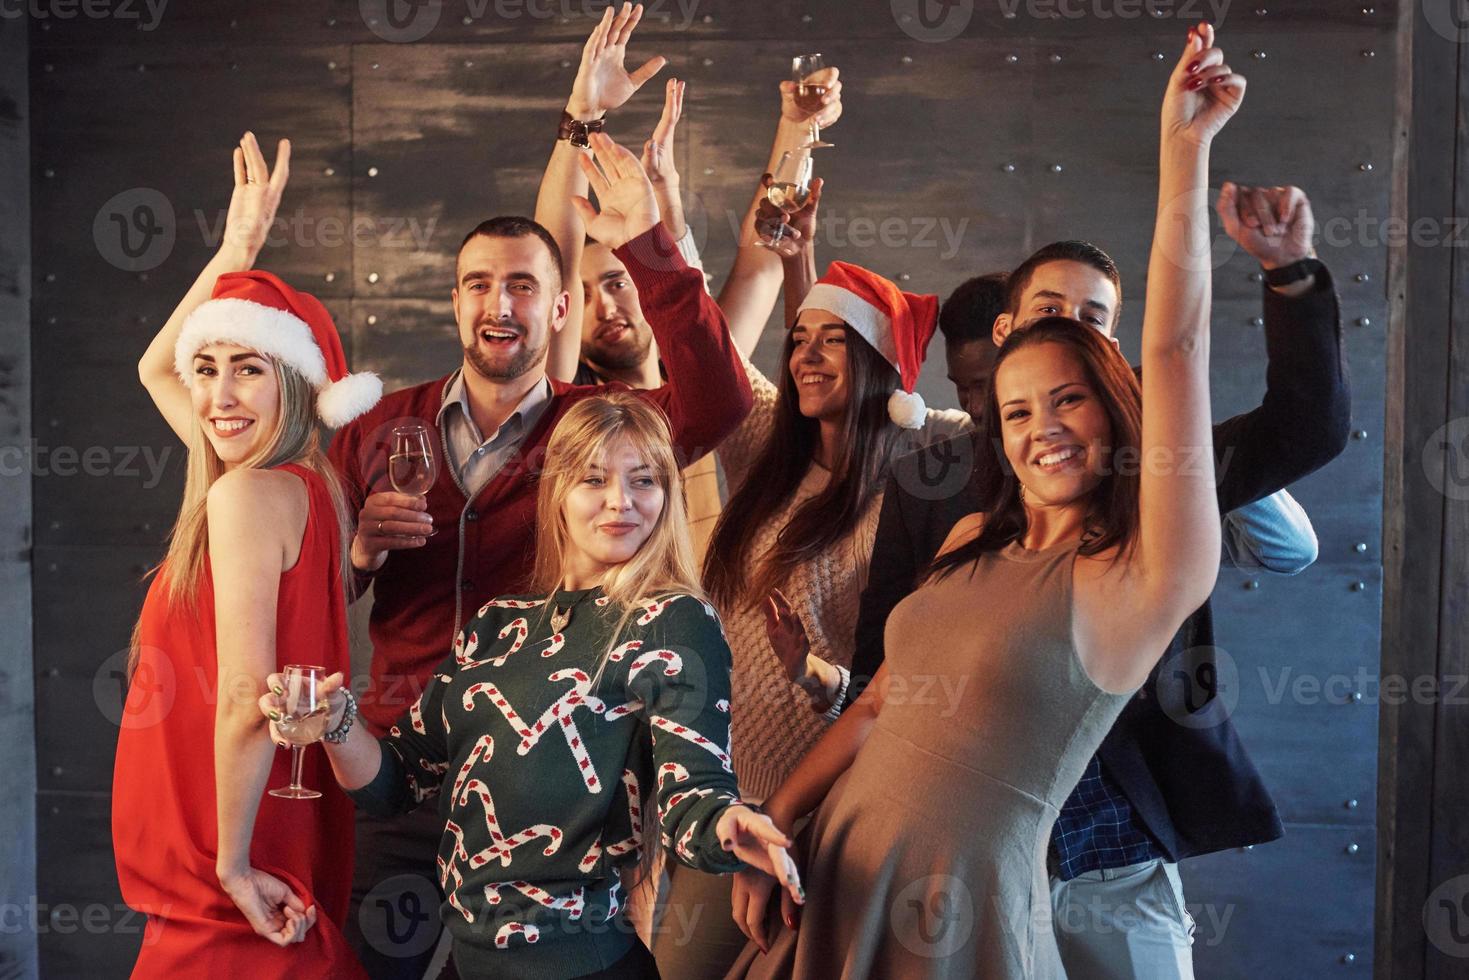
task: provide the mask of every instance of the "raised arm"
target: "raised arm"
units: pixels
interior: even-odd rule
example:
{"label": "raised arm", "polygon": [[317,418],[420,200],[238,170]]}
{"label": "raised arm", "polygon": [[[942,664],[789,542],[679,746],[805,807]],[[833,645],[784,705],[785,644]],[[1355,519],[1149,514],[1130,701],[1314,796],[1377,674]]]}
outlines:
{"label": "raised arm", "polygon": [[[735,344],[747,358],[751,355],[763,331],[783,282],[787,283],[787,324],[791,322],[789,295],[792,289],[787,257],[759,244],[760,235],[756,225],[757,213],[765,199],[766,188],[763,179],[757,187],[742,223],[735,261],[719,297],[719,303],[726,315]],[[842,114],[841,84],[837,67],[830,67],[811,76],[812,81],[827,86],[818,104],[808,109],[797,104],[797,83],[788,80],[781,83],[781,112],[766,168],[766,173],[773,173],[785,151],[793,152],[807,142],[813,120],[823,131],[835,124]],[[806,295],[803,289],[796,299],[797,304]],[[807,287],[815,281],[814,268]]]}
{"label": "raised arm", "polygon": [[1260,500],[1244,505],[1225,515],[1223,533],[1225,555],[1241,570],[1262,570],[1285,575],[1297,575],[1316,561],[1319,549],[1317,538],[1307,513],[1288,491],[1282,490]]}
{"label": "raised arm", "polygon": [[1264,338],[1267,359],[1265,396],[1256,408],[1218,423],[1214,428],[1219,504],[1224,513],[1272,494],[1320,468],[1344,450],[1350,431],[1350,387],[1341,345],[1339,307],[1330,271],[1316,258],[1312,246],[1314,222],[1309,199],[1298,187],[1253,187],[1224,182],[1216,206],[1226,232],[1259,264],[1264,275],[1274,274],[1291,280],[1278,285],[1262,282]]}
{"label": "raised arm", "polygon": [[1170,77],[1162,111],[1158,210],[1149,266],[1142,343],[1142,412],[1139,529],[1135,552],[1122,558],[1123,574],[1107,573],[1101,584],[1089,576],[1078,583],[1077,639],[1084,659],[1097,682],[1111,691],[1129,691],[1141,683],[1182,621],[1208,598],[1217,576],[1220,550],[1220,524],[1214,480],[1209,388],[1210,237],[1206,198],[1210,144],[1243,99],[1245,80],[1224,64],[1223,53],[1213,46],[1213,28],[1205,24],[1191,31],[1186,49]]}
{"label": "raised arm", "polygon": [[635,282],[643,309],[662,356],[669,383],[644,394],[666,412],[684,465],[710,451],[746,417],[753,402],[750,384],[731,341],[722,312],[704,288],[702,274],[688,266],[661,225],[654,191],[637,157],[602,134],[592,136],[593,159],[583,157],[582,166],[601,205],[600,213],[585,197],[573,199],[591,236],[614,250]]}
{"label": "raised arm", "polygon": [[174,370],[174,346],[185,321],[191,313],[210,298],[219,275],[251,269],[265,243],[289,176],[290,141],[280,140],[274,170],[268,167],[253,132],[246,132],[233,153],[234,188],[226,218],[225,231],[219,247],[146,350],[138,365],[139,378],[162,415],[181,440],[188,441],[191,422],[190,394]]}
{"label": "raised arm", "polygon": [[[535,217],[553,236],[562,255],[562,278],[572,298],[566,327],[551,336],[546,373],[559,380],[570,381],[575,375],[580,355],[583,294],[579,284],[579,269],[585,234],[584,225],[571,201],[586,196],[588,185],[579,163],[585,152],[566,139],[557,139],[538,192]],[[583,124],[603,120],[607,112],[621,106],[666,63],[662,56],[654,56],[630,74],[624,66],[627,43],[643,12],[643,7],[624,4],[620,12],[610,3],[584,46],[581,60],[565,112]]]}

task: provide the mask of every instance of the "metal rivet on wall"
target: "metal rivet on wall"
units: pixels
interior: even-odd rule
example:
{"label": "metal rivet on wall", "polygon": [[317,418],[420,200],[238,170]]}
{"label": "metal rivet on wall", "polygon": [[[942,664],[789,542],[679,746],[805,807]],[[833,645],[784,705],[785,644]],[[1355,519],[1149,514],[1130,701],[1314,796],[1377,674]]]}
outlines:
{"label": "metal rivet on wall", "polygon": [[50,667],[45,672],[45,676],[49,678],[55,678],[60,677],[61,671],[55,667]]}
{"label": "metal rivet on wall", "polygon": [[1249,320],[1250,325],[1256,327],[1262,327],[1264,324],[1264,319],[1260,316],[1252,316]]}
{"label": "metal rivet on wall", "polygon": [[1263,273],[1257,271],[1249,273],[1247,277],[1249,281],[1256,283],[1263,282]]}
{"label": "metal rivet on wall", "polygon": [[1362,692],[1358,691],[1351,694],[1350,701],[1352,703],[1358,704],[1362,702],[1364,698]]}
{"label": "metal rivet on wall", "polygon": [[714,65],[714,59],[706,57],[701,60],[702,66],[706,67],[710,67]]}
{"label": "metal rivet on wall", "polygon": [[1011,173],[1015,172],[1016,168],[1015,164],[1007,162],[1008,163],[1003,164],[1001,168],[1004,173]]}
{"label": "metal rivet on wall", "polygon": [[[1155,51],[1151,53],[1151,59],[1155,61],[1163,61],[1166,57],[1164,52],[1160,51]],[[1154,12],[1160,12],[1159,10]]]}
{"label": "metal rivet on wall", "polygon": [[53,273],[47,273],[44,278],[46,282],[51,283],[56,282],[56,275]]}
{"label": "metal rivet on wall", "polygon": [[560,63],[560,67],[563,69],[567,69],[572,66],[572,62],[569,60],[562,60]]}
{"label": "metal rivet on wall", "polygon": [[370,326],[376,325],[378,318],[375,314],[369,314],[366,319],[366,323]]}
{"label": "metal rivet on wall", "polygon": [[329,70],[336,70],[338,64],[334,61],[330,61],[326,64]]}
{"label": "metal rivet on wall", "polygon": [[1004,19],[1015,19],[1016,15],[1016,11],[1012,9],[1004,11],[1003,15]]}
{"label": "metal rivet on wall", "polygon": [[1251,579],[1244,582],[1243,589],[1252,591],[1260,589],[1260,583],[1258,579]]}
{"label": "metal rivet on wall", "polygon": [[371,178],[375,178],[379,173],[379,169],[375,166],[370,166],[367,171],[367,176]]}
{"label": "metal rivet on wall", "polygon": [[702,22],[706,24],[710,24],[714,22],[715,18],[712,14],[705,14],[702,18]]}
{"label": "metal rivet on wall", "polygon": [[335,281],[336,275],[334,272],[327,272],[324,277],[324,282],[331,283]]}
{"label": "metal rivet on wall", "polygon": [[474,63],[472,59],[465,59],[463,63],[463,67],[467,69],[474,67]]}
{"label": "metal rivet on wall", "polygon": [[43,172],[44,178],[50,179],[55,177],[55,173],[54,169],[50,168],[46,168]]}
{"label": "metal rivet on wall", "polygon": [[1167,12],[1158,6],[1151,6],[1151,15],[1156,18],[1162,18],[1167,15]]}
{"label": "metal rivet on wall", "polygon": [[229,71],[237,71],[239,66],[237,62],[231,62],[229,65]]}
{"label": "metal rivet on wall", "polygon": [[813,16],[808,13],[803,13],[800,18],[801,22],[807,24],[811,23],[813,20]]}
{"label": "metal rivet on wall", "polygon": [[1357,325],[1363,327],[1370,327],[1372,323],[1370,317],[1363,316],[1357,319]]}
{"label": "metal rivet on wall", "polygon": [[1356,958],[1355,954],[1350,952],[1343,955],[1341,959],[1342,963],[1348,965],[1355,963]]}
{"label": "metal rivet on wall", "polygon": [[44,71],[48,73],[54,72],[54,65],[50,63],[46,63],[44,66]]}
{"label": "metal rivet on wall", "polygon": [[1019,55],[1012,53],[1005,55],[1005,61],[1009,64],[1016,64],[1019,60]]}
{"label": "metal rivet on wall", "polygon": [[1258,49],[1251,51],[1251,57],[1257,60],[1265,60],[1267,57],[1267,53],[1261,49]]}
{"label": "metal rivet on wall", "polygon": [[[334,27],[338,24],[336,18],[328,18],[326,21],[326,26],[330,27]],[[232,22],[231,26],[234,27],[234,22]]]}
{"label": "metal rivet on wall", "polygon": [[1062,59],[1062,55],[1058,53],[1053,53],[1048,56],[1048,61],[1053,64],[1057,64],[1060,63]]}
{"label": "metal rivet on wall", "polygon": [[366,279],[369,284],[376,284],[379,280],[379,273],[373,272],[368,274]]}
{"label": "metal rivet on wall", "polygon": [[331,177],[335,175],[335,170],[332,166],[328,166],[323,169],[324,176]]}
{"label": "metal rivet on wall", "polygon": [[904,55],[900,58],[901,64],[909,65],[913,63],[913,58],[909,55]]}
{"label": "metal rivet on wall", "polygon": [[1370,281],[1370,275],[1366,273],[1358,273],[1352,278],[1359,283]]}
{"label": "metal rivet on wall", "polygon": [[136,67],[136,71],[140,73],[146,72],[147,68],[146,64],[140,62]]}
{"label": "metal rivet on wall", "polygon": [[711,167],[705,167],[702,172],[706,176],[711,176],[715,174],[715,169]]}
{"label": "metal rivet on wall", "polygon": [[[51,767],[51,774],[56,777],[64,775],[65,771],[64,767],[58,765]],[[53,916],[57,913],[53,912]],[[61,911],[59,908],[57,912]]]}
{"label": "metal rivet on wall", "polygon": [[370,70],[376,70],[380,67],[378,62],[374,62],[370,64]]}
{"label": "metal rivet on wall", "polygon": [[53,316],[49,316],[47,320],[49,325],[53,325],[58,322],[57,317]]}
{"label": "metal rivet on wall", "polygon": [[1359,542],[1354,545],[1354,550],[1358,553],[1364,553],[1368,551],[1368,546],[1366,542]]}
{"label": "metal rivet on wall", "polygon": [[1240,850],[1244,852],[1249,852],[1253,850],[1255,845],[1244,845]]}
{"label": "metal rivet on wall", "polygon": [[1373,163],[1366,161],[1359,163],[1358,168],[1360,172],[1371,172],[1374,168]]}
{"label": "metal rivet on wall", "polygon": [[461,23],[465,26],[471,26],[473,23],[473,17],[469,15],[465,15],[465,16],[461,18]]}
{"label": "metal rivet on wall", "polygon": [[138,274],[137,278],[139,282],[147,282],[149,279],[149,274],[146,272],[142,272]]}
{"label": "metal rivet on wall", "polygon": [[1371,49],[1362,49],[1360,53],[1363,58],[1370,59],[1375,57],[1375,51]]}
{"label": "metal rivet on wall", "polygon": [[1057,162],[1049,166],[1050,173],[1057,174],[1063,172],[1063,166]]}
{"label": "metal rivet on wall", "polygon": [[1359,806],[1359,800],[1352,798],[1345,801],[1345,808],[1350,809],[1357,809]]}
{"label": "metal rivet on wall", "polygon": [[1353,432],[1353,438],[1360,440],[1365,440],[1368,436],[1367,430],[1359,429]]}
{"label": "metal rivet on wall", "polygon": [[1369,16],[1375,14],[1375,7],[1368,6],[1361,8],[1362,15]]}
{"label": "metal rivet on wall", "polygon": [[1363,592],[1366,588],[1366,584],[1362,581],[1355,581],[1350,584],[1350,590],[1354,592]]}
{"label": "metal rivet on wall", "polygon": [[898,274],[898,280],[904,282],[911,281],[911,276],[908,272],[903,272]]}
{"label": "metal rivet on wall", "polygon": [[1357,843],[1353,842],[1345,846],[1345,852],[1350,855],[1355,855],[1359,853],[1360,847]]}

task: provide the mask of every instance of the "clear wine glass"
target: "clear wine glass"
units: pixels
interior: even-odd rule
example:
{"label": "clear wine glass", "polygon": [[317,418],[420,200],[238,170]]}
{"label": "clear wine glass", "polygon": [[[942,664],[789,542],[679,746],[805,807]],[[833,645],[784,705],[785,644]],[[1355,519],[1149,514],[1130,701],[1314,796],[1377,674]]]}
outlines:
{"label": "clear wine glass", "polygon": [[[827,86],[819,83],[807,83],[806,78],[826,68],[821,53],[813,53],[794,57],[792,65],[792,78],[796,85],[795,101],[798,107],[806,112],[814,114],[822,108],[821,98],[827,93]],[[833,147],[835,144],[821,140],[819,128],[814,119],[810,124],[810,140],[803,146],[808,149]]]}
{"label": "clear wine glass", "polygon": [[320,685],[325,676],[324,667],[305,665],[287,665],[284,671],[284,708],[281,721],[276,722],[276,729],[292,746],[291,782],[289,786],[269,790],[269,795],[289,799],[312,799],[321,797],[321,792],[301,786],[303,747],[321,740],[329,720],[329,706],[327,701],[319,697]]}
{"label": "clear wine glass", "polygon": [[[795,152],[789,151],[784,152],[766,190],[767,200],[788,215],[799,212],[810,200],[810,184],[812,176],[812,159],[809,152],[803,150]],[[781,223],[774,231],[769,241],[761,240],[758,244],[775,249],[783,238],[786,225]]]}
{"label": "clear wine glass", "polygon": [[[434,438],[427,426],[420,424],[408,424],[395,427],[391,434],[392,440],[389,453],[389,478],[394,489],[403,494],[425,497],[437,479],[437,456],[434,450]],[[437,532],[435,528],[431,527],[417,533],[422,536],[430,536]]]}

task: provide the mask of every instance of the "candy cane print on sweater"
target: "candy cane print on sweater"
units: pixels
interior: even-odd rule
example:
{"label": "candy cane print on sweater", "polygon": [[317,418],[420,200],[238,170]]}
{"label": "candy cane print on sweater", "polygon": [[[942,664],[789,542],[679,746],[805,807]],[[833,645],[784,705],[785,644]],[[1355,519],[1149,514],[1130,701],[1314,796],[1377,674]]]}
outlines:
{"label": "candy cane print on sweater", "polygon": [[515,881],[507,883],[490,883],[485,886],[484,891],[488,904],[495,906],[501,902],[501,889],[513,888],[547,909],[568,911],[570,920],[575,921],[580,919],[585,909],[585,889],[582,885],[575,888],[571,895],[558,898],[541,888],[526,881]]}
{"label": "candy cane print on sweater", "polygon": [[[463,884],[463,879],[458,867],[459,860],[467,860],[468,855],[464,845],[462,828],[451,819],[446,822],[446,832],[453,836],[454,844],[449,863],[441,857],[437,858],[440,886],[445,893],[449,904],[460,912],[468,923],[475,922],[473,913],[458,900],[458,891]],[[449,886],[452,877],[453,887]]]}
{"label": "candy cane print on sweater", "polygon": [[508,948],[510,938],[515,935],[523,935],[528,944],[534,944],[539,940],[540,932],[536,926],[522,923],[513,922],[504,924],[497,932],[494,941],[495,945],[499,950]]}
{"label": "candy cane print on sweater", "polygon": [[592,793],[600,793],[601,785],[590,756],[571,716],[578,707],[584,707],[598,714],[606,710],[602,700],[589,696],[592,679],[584,672],[573,667],[551,673],[549,681],[574,680],[574,686],[548,707],[534,725],[527,725],[509,702],[492,682],[483,682],[470,685],[463,697],[463,706],[466,711],[474,710],[473,699],[477,694],[486,693],[511,726],[522,738],[516,754],[526,756],[553,722],[561,729],[588,791]]}

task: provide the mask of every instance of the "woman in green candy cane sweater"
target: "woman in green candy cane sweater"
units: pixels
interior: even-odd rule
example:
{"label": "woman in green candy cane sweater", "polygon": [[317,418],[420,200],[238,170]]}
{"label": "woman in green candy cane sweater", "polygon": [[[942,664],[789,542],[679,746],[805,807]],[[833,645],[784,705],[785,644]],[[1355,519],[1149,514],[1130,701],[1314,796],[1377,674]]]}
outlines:
{"label": "woman in green candy cane sweater", "polygon": [[[652,856],[643,839],[654,835],[676,860],[708,872],[732,872],[749,864],[774,875],[801,895],[785,837],[757,810],[740,803],[728,751],[730,652],[717,616],[698,591],[668,424],[658,409],[628,393],[589,397],[571,409],[552,435],[540,488],[535,594],[494,598],[480,609],[413,707],[381,742],[351,723],[352,701],[335,674],[325,685],[330,711],[327,750],[335,775],[359,806],[395,813],[435,796],[445,824],[437,872],[447,900],[440,912],[453,936],[455,965],[462,977],[648,977],[652,959],[622,916],[619,869]],[[279,674],[260,706],[275,722],[286,706]]]}

